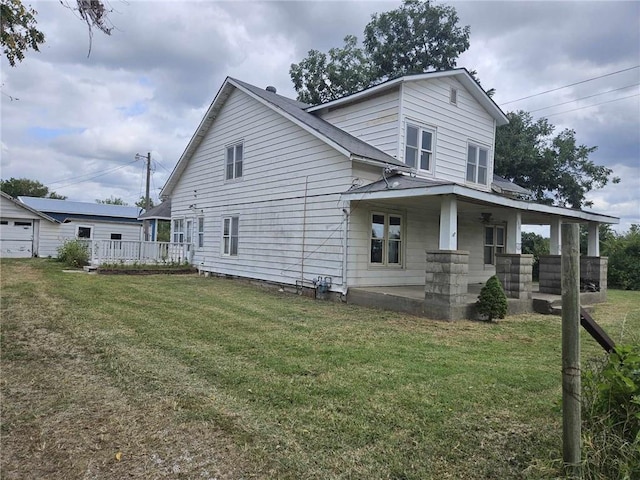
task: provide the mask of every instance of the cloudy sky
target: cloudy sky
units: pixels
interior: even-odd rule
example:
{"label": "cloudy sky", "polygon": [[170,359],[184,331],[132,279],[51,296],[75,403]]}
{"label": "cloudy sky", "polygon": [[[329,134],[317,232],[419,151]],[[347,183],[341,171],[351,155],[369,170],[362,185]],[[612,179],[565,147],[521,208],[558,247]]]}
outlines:
{"label": "cloudy sky", "polygon": [[[337,1],[254,2],[110,0],[113,33],[110,37],[95,32],[90,57],[87,26],[57,0],[30,2],[38,12],[39,27],[47,37],[40,53],[29,52],[25,60],[13,69],[2,57],[1,120],[1,178],[24,177],[38,180],[57,192],[79,202],[118,196],[131,204],[144,194],[143,162],[134,160],[137,153],[153,152],[152,197],[156,197],[227,74],[258,86],[274,85],[281,94],[296,97],[288,73],[290,64],[301,60],[311,48],[324,51],[341,44],[345,34],[356,34],[360,39],[371,14],[397,8],[399,2]],[[458,10],[460,24],[471,26],[471,48],[458,59],[458,65],[477,70],[484,87],[497,89],[495,99],[505,112],[524,108],[535,116],[547,116],[557,129],[574,128],[580,143],[599,148],[591,157],[595,162],[613,169],[623,182],[589,194],[596,211],[621,217],[620,231],[640,219],[640,2],[474,2],[447,2]]]}

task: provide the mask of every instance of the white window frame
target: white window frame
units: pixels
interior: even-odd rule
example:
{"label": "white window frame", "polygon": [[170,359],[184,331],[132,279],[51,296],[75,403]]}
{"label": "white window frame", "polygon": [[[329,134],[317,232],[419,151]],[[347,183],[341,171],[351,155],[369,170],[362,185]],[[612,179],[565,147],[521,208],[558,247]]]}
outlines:
{"label": "white window frame", "polygon": [[[496,253],[504,253],[506,250],[506,237],[507,233],[505,225],[499,225],[484,225],[483,232],[483,264],[486,266],[495,266]],[[489,247],[490,249],[491,262],[486,264],[486,252]],[[487,240],[487,230],[492,229],[492,240],[490,244]],[[499,243],[499,238],[498,231],[502,230],[502,244]]]}
{"label": "white window frame", "polygon": [[201,217],[197,217],[197,248],[204,248],[204,216],[199,216]]}
{"label": "white window frame", "polygon": [[[368,254],[368,262],[371,267],[403,268],[404,264],[405,234],[405,219],[404,215],[394,212],[388,212],[372,211],[369,215],[369,231]],[[382,238],[374,237],[373,232],[373,224],[374,216],[379,216],[383,217],[383,234]],[[400,239],[391,239],[390,234],[391,218],[399,219],[400,223],[399,228]],[[374,242],[382,241],[381,262],[374,262],[372,256],[373,246]],[[390,251],[389,246],[391,242],[399,244],[396,251],[398,252],[398,262],[389,262],[389,255]]]}
{"label": "white window frame", "polygon": [[[238,257],[239,241],[239,216],[226,216],[222,218],[222,242],[221,240],[222,255],[228,257]],[[235,225],[235,235],[234,233],[234,223]],[[234,247],[234,238],[235,240],[235,250]]]}
{"label": "white window frame", "polygon": [[185,235],[185,239],[184,237],[185,243],[186,243],[190,245],[193,241],[193,219],[189,218],[185,220],[185,229],[184,231]]}
{"label": "white window frame", "polygon": [[[91,240],[93,239],[94,227],[90,225],[76,225],[75,232],[75,237],[76,239],[85,240]],[[79,236],[80,228],[85,228],[89,229],[90,233],[90,235],[87,239],[87,237],[81,237]]]}
{"label": "white window frame", "polygon": [[[465,182],[477,185],[487,186],[489,181],[490,161],[490,149],[486,146],[473,142],[467,142],[467,152],[465,176]],[[479,182],[478,177],[482,167],[485,173],[485,182]],[[486,153],[485,166],[480,165],[481,155],[481,150]],[[473,168],[472,178],[470,180],[470,168]],[[476,149],[472,159],[471,149]]]}
{"label": "white window frame", "polygon": [[[435,159],[436,129],[431,127],[426,126],[410,120],[405,121],[404,142],[404,163],[417,171],[422,172],[433,173],[434,169]],[[418,145],[408,145],[409,128],[415,128],[418,132],[417,137]],[[408,149],[414,150],[416,154],[416,166],[410,165],[407,161],[408,157],[407,153]],[[431,136],[431,142],[430,149],[423,149],[423,133],[429,133]],[[429,164],[427,169],[422,168],[422,153],[429,153]]]}
{"label": "white window frame", "polygon": [[184,243],[184,227],[185,221],[184,217],[179,217],[181,218],[176,218],[172,219],[171,230],[171,237],[172,243],[176,243],[180,244]]}
{"label": "white window frame", "polygon": [[[231,181],[241,179],[243,175],[244,160],[245,154],[244,140],[225,145],[224,164],[224,175],[225,181]],[[240,157],[238,160],[238,152]],[[231,171],[229,171],[229,167],[231,167]]]}

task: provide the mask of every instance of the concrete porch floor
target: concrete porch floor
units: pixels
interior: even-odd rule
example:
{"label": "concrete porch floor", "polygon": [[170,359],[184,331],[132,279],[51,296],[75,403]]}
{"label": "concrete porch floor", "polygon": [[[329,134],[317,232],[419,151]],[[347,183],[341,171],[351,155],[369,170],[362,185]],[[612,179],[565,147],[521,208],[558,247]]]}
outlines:
{"label": "concrete porch floor", "polygon": [[[346,302],[366,306],[370,306],[395,311],[399,311],[429,317],[428,305],[424,304],[425,290],[424,285],[410,285],[406,286],[394,286],[362,287],[350,288]],[[508,299],[509,307],[508,315],[530,312],[536,312],[546,314],[559,314],[563,296],[540,292],[538,283],[534,282],[532,286],[532,300]],[[479,283],[468,284],[468,293],[466,297],[469,312],[472,312],[483,284]],[[581,293],[581,302],[582,306],[602,302],[602,293]]]}

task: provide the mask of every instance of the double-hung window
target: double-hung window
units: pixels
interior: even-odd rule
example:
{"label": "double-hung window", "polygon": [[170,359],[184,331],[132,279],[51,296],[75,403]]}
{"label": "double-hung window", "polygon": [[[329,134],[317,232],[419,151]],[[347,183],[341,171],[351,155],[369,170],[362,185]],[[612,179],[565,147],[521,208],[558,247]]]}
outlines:
{"label": "double-hung window", "polygon": [[467,181],[483,185],[487,185],[488,165],[488,150],[482,147],[470,144],[468,145],[467,164],[467,170],[466,179]]}
{"label": "double-hung window", "polygon": [[239,217],[225,217],[223,220],[223,254],[229,256],[237,256],[238,252],[239,224]]}
{"label": "double-hung window", "polygon": [[204,247],[204,217],[198,217],[197,222],[198,220],[198,241],[197,245],[199,249]]}
{"label": "double-hung window", "polygon": [[232,145],[226,147],[226,158],[225,163],[226,167],[225,172],[225,179],[229,180],[241,178],[243,174],[243,143],[240,143]]}
{"label": "double-hung window", "polygon": [[374,265],[402,266],[402,246],[403,241],[402,220],[401,215],[377,213],[372,213],[371,218],[370,259],[370,263]]}
{"label": "double-hung window", "polygon": [[173,222],[173,238],[172,236],[173,243],[184,243],[184,219],[174,219]]}
{"label": "double-hung window", "polygon": [[416,169],[426,171],[432,171],[433,165],[433,148],[435,133],[433,130],[428,129],[411,124],[407,124],[405,140],[405,163],[409,166]]}
{"label": "double-hung window", "polygon": [[495,265],[495,253],[503,253],[505,249],[505,226],[485,226],[484,245],[484,265]]}

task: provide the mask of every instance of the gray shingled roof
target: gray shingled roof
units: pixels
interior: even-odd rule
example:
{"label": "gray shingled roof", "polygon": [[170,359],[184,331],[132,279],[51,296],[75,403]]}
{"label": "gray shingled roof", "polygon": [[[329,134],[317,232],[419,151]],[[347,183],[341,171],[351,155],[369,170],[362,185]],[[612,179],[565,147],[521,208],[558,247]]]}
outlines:
{"label": "gray shingled roof", "polygon": [[504,192],[513,194],[529,196],[533,194],[531,191],[520,186],[500,176],[494,174],[493,177],[492,187],[493,187],[500,192]]}
{"label": "gray shingled roof", "polygon": [[171,218],[171,201],[172,200],[168,199],[163,202],[151,208],[146,212],[138,217],[139,220],[151,219],[170,220]]}
{"label": "gray shingled roof", "polygon": [[364,186],[350,189],[348,193],[367,193],[391,190],[402,190],[435,186],[444,185],[453,185],[455,182],[441,181],[415,177],[399,174],[389,175],[386,181],[383,179]]}
{"label": "gray shingled roof", "polygon": [[386,164],[397,166],[406,167],[406,165],[398,160],[365,142],[351,135],[337,127],[310,113],[303,110],[310,105],[290,99],[269,91],[254,86],[236,79],[229,78],[235,83],[293,117],[298,121],[313,129],[336,144],[342,147],[353,155]]}

